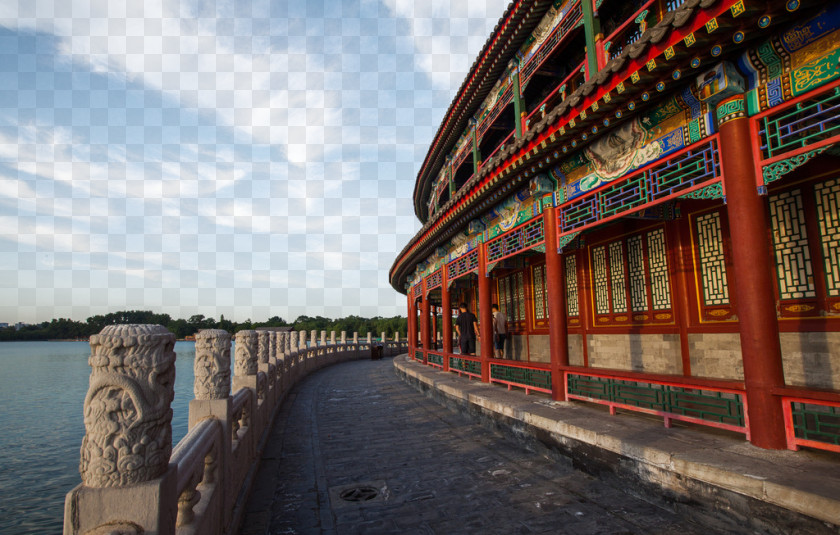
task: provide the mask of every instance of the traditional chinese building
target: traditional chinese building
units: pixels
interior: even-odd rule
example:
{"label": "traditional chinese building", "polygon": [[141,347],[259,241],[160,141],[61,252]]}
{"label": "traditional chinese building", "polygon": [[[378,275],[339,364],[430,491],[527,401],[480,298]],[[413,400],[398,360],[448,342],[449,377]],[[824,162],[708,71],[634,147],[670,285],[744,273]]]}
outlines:
{"label": "traditional chinese building", "polygon": [[[420,362],[489,382],[550,393],[555,400],[572,399],[662,415],[667,426],[674,418],[742,433],[762,448],[815,447],[840,451],[840,77],[840,5],[835,2],[732,0],[513,0],[495,28],[449,107],[416,178],[414,209],[423,226],[399,254],[390,271],[391,285],[408,296],[410,355]],[[471,358],[453,352],[451,319],[454,307],[464,300],[480,319],[479,353]],[[490,303],[498,303],[507,316],[510,335],[502,359],[493,358]]]}

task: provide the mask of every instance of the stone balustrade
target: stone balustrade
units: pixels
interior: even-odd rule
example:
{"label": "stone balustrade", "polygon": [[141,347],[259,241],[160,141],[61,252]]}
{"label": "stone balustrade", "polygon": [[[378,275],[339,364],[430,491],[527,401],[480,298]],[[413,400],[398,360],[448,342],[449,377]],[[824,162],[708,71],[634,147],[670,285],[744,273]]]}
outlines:
{"label": "stone balustrade", "polygon": [[[174,335],[159,325],[123,325],[106,327],[91,339],[91,381],[84,405],[85,436],[82,443],[80,469],[83,482],[66,495],[64,531],[65,535],[131,534],[140,533],[217,535],[237,532],[244,503],[249,494],[252,469],[257,464],[275,415],[289,390],[306,375],[331,364],[370,357],[372,341],[370,332],[362,343],[354,332],[352,343],[346,343],[346,333],[341,332],[341,343],[335,343],[335,331],[326,345],[326,332],[322,330],[320,346],[316,342],[316,332],[312,330],[309,348],[306,333],[243,330],[236,333],[232,379],[231,374],[231,335],[223,330],[205,330],[196,334],[194,399],[189,404],[189,431],[173,450],[171,428],[175,368]],[[386,357],[407,351],[407,342],[400,342],[398,333],[392,342],[384,342]]]}

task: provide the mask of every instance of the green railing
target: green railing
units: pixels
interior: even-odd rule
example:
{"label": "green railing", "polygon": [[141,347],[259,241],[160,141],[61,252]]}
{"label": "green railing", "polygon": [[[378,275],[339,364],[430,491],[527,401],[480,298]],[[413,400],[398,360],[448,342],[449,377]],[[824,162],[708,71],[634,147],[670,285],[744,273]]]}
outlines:
{"label": "green railing", "polygon": [[551,393],[551,371],[545,370],[491,363],[490,368],[490,372],[491,382],[497,382],[505,384],[509,386],[519,386],[526,389],[526,393],[530,390],[536,390],[544,392]]}
{"label": "green railing", "polygon": [[795,398],[783,398],[788,447],[795,450],[802,446],[812,447],[831,451],[840,452],[840,404]]}
{"label": "green railing", "polygon": [[428,364],[443,367],[443,356],[439,354],[429,352],[428,355],[428,361],[427,359]]}
{"label": "green railing", "polygon": [[774,110],[759,120],[760,149],[764,160],[795,150],[818,144],[840,134],[840,85],[820,94],[791,104],[778,112]]}
{"label": "green railing", "polygon": [[594,402],[609,405],[612,412],[617,407],[665,416],[667,426],[670,419],[683,420],[746,433],[744,398],[741,392],[649,381],[636,381],[601,375],[588,375],[566,372],[567,398]]}
{"label": "green railing", "polygon": [[457,357],[450,357],[450,370],[463,372],[477,377],[481,377],[481,366],[480,362]]}

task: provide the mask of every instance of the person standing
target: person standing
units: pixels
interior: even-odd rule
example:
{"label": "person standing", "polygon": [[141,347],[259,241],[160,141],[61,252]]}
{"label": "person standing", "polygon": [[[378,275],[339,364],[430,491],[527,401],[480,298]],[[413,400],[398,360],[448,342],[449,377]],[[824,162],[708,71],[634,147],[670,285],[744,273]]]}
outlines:
{"label": "person standing", "polygon": [[459,306],[460,312],[455,324],[456,332],[458,337],[460,350],[462,355],[471,355],[475,354],[476,347],[476,343],[479,338],[478,331],[478,324],[476,316],[468,311],[466,302],[462,302]]}
{"label": "person standing", "polygon": [[494,343],[494,351],[495,357],[500,359],[504,358],[504,346],[506,339],[506,316],[500,312],[498,304],[492,304]]}

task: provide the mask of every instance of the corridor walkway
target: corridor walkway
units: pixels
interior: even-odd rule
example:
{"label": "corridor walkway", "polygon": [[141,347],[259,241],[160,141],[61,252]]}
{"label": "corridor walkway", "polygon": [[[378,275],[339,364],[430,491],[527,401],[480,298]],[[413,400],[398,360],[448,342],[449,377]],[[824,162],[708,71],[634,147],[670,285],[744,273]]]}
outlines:
{"label": "corridor walkway", "polygon": [[631,497],[570,467],[531,452],[436,404],[400,381],[394,374],[391,358],[380,361],[359,361],[333,366],[311,376],[291,392],[278,416],[267,444],[244,517],[242,534],[344,533],[463,533],[686,534],[712,532],[653,505]]}

